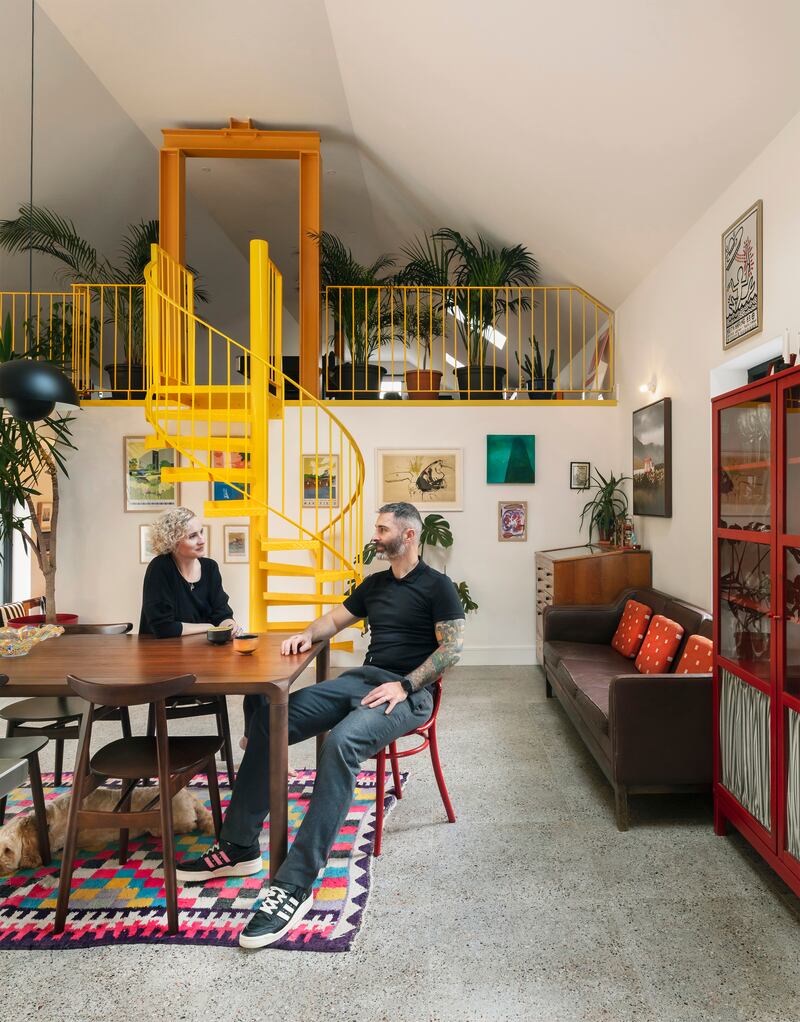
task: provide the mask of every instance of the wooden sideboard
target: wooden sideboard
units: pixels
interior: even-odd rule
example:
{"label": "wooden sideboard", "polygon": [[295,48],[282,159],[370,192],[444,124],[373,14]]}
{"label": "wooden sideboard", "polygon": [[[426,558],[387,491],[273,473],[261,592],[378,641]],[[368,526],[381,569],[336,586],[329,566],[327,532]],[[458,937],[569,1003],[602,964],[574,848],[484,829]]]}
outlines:
{"label": "wooden sideboard", "polygon": [[543,641],[543,610],[548,605],[608,604],[626,587],[650,586],[652,581],[651,551],[585,545],[540,551],[536,551],[536,647],[538,663],[542,663]]}

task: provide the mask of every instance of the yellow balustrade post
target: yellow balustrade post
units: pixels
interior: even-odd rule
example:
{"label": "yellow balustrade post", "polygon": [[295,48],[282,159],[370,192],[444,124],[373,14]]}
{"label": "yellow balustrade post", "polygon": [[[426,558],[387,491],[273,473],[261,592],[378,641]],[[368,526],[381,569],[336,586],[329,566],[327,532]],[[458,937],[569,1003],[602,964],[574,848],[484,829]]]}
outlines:
{"label": "yellow balustrade post", "polygon": [[[253,239],[250,244],[250,348],[249,373],[251,418],[250,427],[251,473],[250,491],[252,502],[266,507],[268,503],[269,471],[268,371],[269,343],[271,303],[268,244],[262,240]],[[260,539],[267,536],[267,512],[252,518],[253,532],[250,545],[250,629],[254,631],[263,630],[265,625],[263,595],[265,583],[259,567],[260,551]]]}

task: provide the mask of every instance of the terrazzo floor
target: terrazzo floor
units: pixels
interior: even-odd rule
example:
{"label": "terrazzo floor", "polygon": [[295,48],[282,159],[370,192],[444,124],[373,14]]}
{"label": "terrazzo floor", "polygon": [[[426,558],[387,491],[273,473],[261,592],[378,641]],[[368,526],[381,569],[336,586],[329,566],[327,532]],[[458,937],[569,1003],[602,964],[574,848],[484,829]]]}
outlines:
{"label": "terrazzo floor", "polygon": [[[448,678],[441,719],[442,760],[459,821],[447,825],[430,768],[423,756],[407,762],[412,773],[405,797],[389,819],[363,928],[350,954],[323,954],[188,947],[129,946],[54,952],[0,952],[0,1015],[7,1020],[47,1019],[61,1022],[105,1020],[273,1020],[277,1022],[479,1022],[486,1020],[725,1022],[796,1022],[800,1014],[800,903],[737,835],[720,840],[712,832],[710,799],[700,796],[631,798],[631,831],[616,832],[610,789],[555,700],[545,700],[541,673],[530,666],[455,669]],[[292,766],[314,765],[313,744],[307,742],[290,750]],[[240,733],[241,712],[231,704],[234,733]]]}

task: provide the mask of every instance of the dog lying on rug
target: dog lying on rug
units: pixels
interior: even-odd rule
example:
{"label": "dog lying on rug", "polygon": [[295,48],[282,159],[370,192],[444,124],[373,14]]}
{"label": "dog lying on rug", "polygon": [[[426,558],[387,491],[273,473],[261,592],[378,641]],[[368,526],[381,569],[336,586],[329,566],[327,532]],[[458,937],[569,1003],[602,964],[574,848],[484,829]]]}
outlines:
{"label": "dog lying on rug", "polygon": [[[0,828],[0,875],[7,875],[21,868],[34,868],[41,865],[35,820],[32,814],[19,814]],[[172,802],[174,832],[179,834],[197,831],[209,835],[214,833],[212,814],[189,789],[184,788],[175,795]],[[46,804],[50,851],[55,852],[64,846],[71,794],[67,792]],[[98,849],[119,838],[119,828],[85,830],[79,833],[78,848],[87,850]],[[114,809],[119,799],[120,790],[98,787],[83,801],[83,809],[103,811]],[[157,795],[157,787],[135,787],[132,797],[132,809],[136,811],[144,808]],[[160,828],[129,829],[131,839],[147,833],[160,837]]]}

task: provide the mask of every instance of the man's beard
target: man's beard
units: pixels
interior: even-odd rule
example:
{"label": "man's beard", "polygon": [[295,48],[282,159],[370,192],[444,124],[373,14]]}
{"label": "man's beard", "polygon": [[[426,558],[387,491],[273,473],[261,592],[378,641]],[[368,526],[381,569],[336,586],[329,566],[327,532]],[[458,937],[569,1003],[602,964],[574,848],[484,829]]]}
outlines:
{"label": "man's beard", "polygon": [[376,547],[376,557],[380,560],[389,560],[403,555],[406,551],[406,545],[401,536],[394,540],[388,541],[381,544],[382,549]]}

